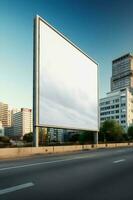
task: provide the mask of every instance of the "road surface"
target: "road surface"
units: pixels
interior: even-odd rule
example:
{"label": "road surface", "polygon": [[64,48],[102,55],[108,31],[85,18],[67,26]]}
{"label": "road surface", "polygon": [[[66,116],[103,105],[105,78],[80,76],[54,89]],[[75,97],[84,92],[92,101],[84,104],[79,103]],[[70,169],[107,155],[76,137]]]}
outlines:
{"label": "road surface", "polygon": [[133,200],[133,147],[127,148],[105,149],[92,150],[74,153],[70,154],[45,156],[41,155],[28,158],[10,160],[6,160],[0,161],[0,200],[45,200]]}

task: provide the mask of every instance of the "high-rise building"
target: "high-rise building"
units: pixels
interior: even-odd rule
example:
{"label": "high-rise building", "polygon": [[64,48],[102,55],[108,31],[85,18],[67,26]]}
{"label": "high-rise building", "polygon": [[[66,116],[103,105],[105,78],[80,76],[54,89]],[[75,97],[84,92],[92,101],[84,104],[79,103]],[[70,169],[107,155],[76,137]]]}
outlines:
{"label": "high-rise building", "polygon": [[20,137],[20,138],[24,136],[24,135],[33,131],[32,114],[32,110],[27,108],[21,108],[21,111],[17,112],[14,114],[13,115],[14,131],[14,136]]}
{"label": "high-rise building", "polygon": [[13,110],[8,110],[8,127],[5,127],[5,135],[12,138],[14,135],[14,126],[13,115],[21,110],[19,109],[11,109]]}
{"label": "high-rise building", "polygon": [[105,121],[106,120],[113,119],[119,122],[124,129],[127,130],[127,129],[133,122],[133,96],[129,89],[130,88],[126,88],[118,91],[108,93],[107,96],[107,97],[101,99],[100,102],[100,119],[101,123]]}
{"label": "high-rise building", "polygon": [[130,53],[120,57],[112,61],[112,68],[111,87],[111,92],[107,93],[107,97],[100,99],[100,122],[102,123],[106,120],[110,119],[114,119],[119,122],[119,123],[127,132],[127,128],[132,124],[133,124],[133,57]]}
{"label": "high-rise building", "polygon": [[133,57],[130,53],[126,54],[112,61],[112,70],[111,87],[111,91],[119,90],[119,89],[123,88],[128,87],[133,89]]}
{"label": "high-rise building", "polygon": [[2,126],[4,127],[8,127],[8,104],[7,104],[0,102],[0,121],[2,122]]}
{"label": "high-rise building", "polygon": [[14,126],[13,115],[16,113],[22,111],[20,109],[14,108],[11,110],[11,126]]}
{"label": "high-rise building", "polygon": [[11,127],[11,110],[8,110],[8,126]]}

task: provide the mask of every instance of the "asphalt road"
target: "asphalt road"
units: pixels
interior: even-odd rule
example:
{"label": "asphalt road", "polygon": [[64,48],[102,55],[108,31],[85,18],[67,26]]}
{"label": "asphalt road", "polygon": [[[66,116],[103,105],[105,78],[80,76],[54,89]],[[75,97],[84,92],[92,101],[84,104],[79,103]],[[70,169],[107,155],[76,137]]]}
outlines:
{"label": "asphalt road", "polygon": [[0,161],[0,200],[68,200],[133,200],[133,148],[128,148],[106,149],[93,150],[64,155],[44,156],[36,156],[28,158],[13,160]]}

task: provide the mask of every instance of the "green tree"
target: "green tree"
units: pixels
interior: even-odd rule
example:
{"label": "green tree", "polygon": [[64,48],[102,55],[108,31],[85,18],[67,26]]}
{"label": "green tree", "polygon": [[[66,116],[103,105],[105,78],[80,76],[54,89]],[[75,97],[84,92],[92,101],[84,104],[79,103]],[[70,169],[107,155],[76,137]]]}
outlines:
{"label": "green tree", "polygon": [[33,133],[31,132],[32,133],[28,133],[23,136],[23,140],[27,142],[32,142],[33,140]]}
{"label": "green tree", "polygon": [[113,120],[106,120],[101,126],[100,130],[100,134],[99,134],[103,141],[119,141],[123,140],[123,136],[122,135],[124,134],[124,130],[117,121]]}
{"label": "green tree", "polygon": [[130,139],[133,139],[133,123],[132,125],[128,127],[128,135]]}
{"label": "green tree", "polygon": [[10,141],[9,137],[5,136],[0,136],[0,142],[7,143],[11,142]]}
{"label": "green tree", "polygon": [[93,132],[87,131],[80,131],[79,138],[78,139],[80,143],[80,144],[89,143],[93,143],[93,141],[94,137],[93,139],[94,135]]}
{"label": "green tree", "polygon": [[73,134],[70,136],[70,137],[69,141],[72,142],[77,142],[79,137],[79,134],[77,133]]}

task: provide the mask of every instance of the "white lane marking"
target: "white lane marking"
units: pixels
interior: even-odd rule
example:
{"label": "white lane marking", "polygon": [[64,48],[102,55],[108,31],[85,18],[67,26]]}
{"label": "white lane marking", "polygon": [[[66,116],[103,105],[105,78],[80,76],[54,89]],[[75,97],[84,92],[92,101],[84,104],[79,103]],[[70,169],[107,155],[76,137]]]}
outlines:
{"label": "white lane marking", "polygon": [[0,190],[0,195],[1,195],[12,192],[26,188],[33,186],[35,185],[31,182],[30,182],[28,183],[27,183],[15,186],[7,188]]}
{"label": "white lane marking", "polygon": [[47,161],[43,162],[35,163],[28,164],[15,166],[3,168],[0,168],[0,171],[10,170],[11,169],[15,169],[29,167],[33,166],[42,165],[56,163],[69,161],[81,159],[88,158],[91,156],[85,156],[83,157],[77,157],[69,159],[64,159],[51,161]]}
{"label": "white lane marking", "polygon": [[117,160],[112,163],[118,163],[126,161],[126,159],[120,159],[122,160]]}
{"label": "white lane marking", "polygon": [[[40,165],[50,164],[55,163],[63,162],[75,160],[82,159],[95,157],[97,155],[95,154],[91,155],[83,156],[73,157],[75,158],[62,159],[58,160],[48,161],[36,163],[27,164],[15,166],[8,167],[2,168],[0,168],[0,171],[10,170],[11,169],[15,169],[29,167]],[[116,162],[117,164],[117,161],[114,161],[114,164]]]}

